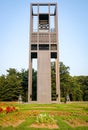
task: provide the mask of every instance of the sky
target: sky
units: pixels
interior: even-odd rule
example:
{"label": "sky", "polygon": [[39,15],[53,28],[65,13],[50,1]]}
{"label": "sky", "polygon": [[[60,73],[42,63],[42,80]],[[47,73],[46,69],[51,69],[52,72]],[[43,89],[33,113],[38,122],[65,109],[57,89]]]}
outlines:
{"label": "sky", "polygon": [[72,76],[87,75],[88,75],[88,57],[87,59],[88,53],[88,0],[43,0],[0,0],[0,75],[5,74],[6,74],[6,70],[10,68],[14,68],[18,70],[20,72],[22,68],[27,69],[29,64],[29,37],[30,17],[30,3],[43,2],[57,2],[58,4],[58,16],[59,42],[59,58],[65,65],[70,67],[70,73]]}

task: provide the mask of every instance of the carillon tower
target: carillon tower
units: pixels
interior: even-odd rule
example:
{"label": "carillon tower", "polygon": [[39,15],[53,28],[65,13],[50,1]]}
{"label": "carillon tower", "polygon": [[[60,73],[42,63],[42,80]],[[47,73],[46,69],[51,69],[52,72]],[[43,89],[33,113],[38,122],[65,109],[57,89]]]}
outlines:
{"label": "carillon tower", "polygon": [[[60,101],[60,89],[59,66],[58,39],[58,17],[57,4],[55,3],[32,3],[30,6],[30,40],[29,59],[29,76],[28,95],[28,102],[30,103],[34,101],[35,101],[38,103],[50,103],[54,102],[59,103]],[[36,59],[37,65],[37,72],[36,81],[37,81],[35,86],[33,86],[33,77],[32,73],[33,63],[33,59]],[[55,65],[54,66],[54,75],[55,79],[54,84],[55,84],[54,89],[54,98],[53,100],[52,91],[52,85],[53,77],[51,73],[52,69],[52,65]],[[52,64],[51,63],[52,61]]]}

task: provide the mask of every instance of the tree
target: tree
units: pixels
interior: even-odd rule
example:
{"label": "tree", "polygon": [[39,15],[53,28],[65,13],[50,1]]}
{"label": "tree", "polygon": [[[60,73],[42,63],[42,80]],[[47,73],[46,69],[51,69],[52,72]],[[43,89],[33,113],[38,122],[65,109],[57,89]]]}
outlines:
{"label": "tree", "polygon": [[71,79],[71,75],[70,77],[69,70],[70,68],[69,67],[64,65],[63,62],[60,62],[60,85],[61,93],[61,97],[65,97],[66,100],[67,95],[71,94],[70,93]]}
{"label": "tree", "polygon": [[22,81],[21,84],[23,92],[22,97],[23,101],[27,101],[28,99],[28,70],[22,69],[20,73],[20,77]]}
{"label": "tree", "polygon": [[[13,68],[11,68],[7,70],[7,75],[4,75],[0,76],[0,101],[17,101],[20,94],[22,97],[23,101],[27,101],[28,97],[28,70],[22,69],[21,72],[19,72],[15,69]],[[81,100],[88,101],[88,76],[73,76],[75,77],[70,76],[69,69],[70,69],[69,67],[64,65],[63,62],[60,62],[60,81],[61,97],[65,98],[65,100],[68,94],[69,96],[71,101],[79,101]],[[51,90],[52,100],[56,100],[56,77],[55,62],[52,62],[51,65]],[[32,73],[32,100],[37,100],[37,70],[36,72],[33,68]]]}
{"label": "tree", "polygon": [[83,94],[83,99],[84,101],[88,101],[88,76],[75,76],[75,77],[77,80],[77,84],[81,85],[80,86],[80,88]]}
{"label": "tree", "polygon": [[2,87],[3,87],[2,93],[4,93],[4,95],[2,95],[2,100],[5,101],[13,101],[18,100],[19,93],[20,94],[22,94],[22,90],[21,83],[22,80],[20,79],[19,74],[15,69],[9,68],[11,69],[7,70],[8,74],[7,75],[3,80],[4,80],[4,83]]}
{"label": "tree", "polygon": [[2,101],[4,99],[5,95],[5,87],[7,83],[6,84],[6,80],[5,75],[1,75],[3,76],[0,76],[0,101]]}

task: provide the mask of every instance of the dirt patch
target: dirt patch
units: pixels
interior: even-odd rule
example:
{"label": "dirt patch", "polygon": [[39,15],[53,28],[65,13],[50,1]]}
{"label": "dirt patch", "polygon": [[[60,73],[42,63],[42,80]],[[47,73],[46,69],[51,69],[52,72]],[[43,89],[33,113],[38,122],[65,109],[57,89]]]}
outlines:
{"label": "dirt patch", "polygon": [[14,127],[20,126],[19,125],[25,121],[26,120],[19,120],[12,125]]}
{"label": "dirt patch", "polygon": [[83,121],[79,119],[71,119],[73,120],[65,121],[68,125],[69,125],[73,127],[82,126],[88,126],[88,123]]}
{"label": "dirt patch", "polygon": [[46,124],[42,123],[40,124],[33,124],[29,127],[38,128],[45,128],[54,129],[59,128],[57,124]]}
{"label": "dirt patch", "polygon": [[49,112],[50,115],[57,116],[69,116],[71,114],[69,112],[59,111],[53,111]]}
{"label": "dirt patch", "polygon": [[15,122],[6,121],[8,122],[4,122],[3,121],[2,126],[5,127],[11,126],[16,127],[25,121],[26,120],[19,120]]}

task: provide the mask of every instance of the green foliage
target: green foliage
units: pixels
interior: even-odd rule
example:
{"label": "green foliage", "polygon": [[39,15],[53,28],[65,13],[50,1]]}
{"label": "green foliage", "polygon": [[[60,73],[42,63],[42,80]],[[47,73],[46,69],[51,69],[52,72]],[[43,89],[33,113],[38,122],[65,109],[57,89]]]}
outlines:
{"label": "green foliage", "polygon": [[63,62],[60,62],[60,83],[61,93],[61,97],[65,97],[66,100],[66,96],[71,93],[71,77],[69,73],[69,69],[71,69],[69,67],[64,65]]}
{"label": "green foliage", "polygon": [[3,101],[13,101],[18,100],[19,93],[20,94],[22,94],[22,88],[21,84],[22,80],[20,79],[19,74],[15,69],[11,69],[10,67],[10,69],[6,71],[8,72],[7,76],[1,76],[0,79],[0,90],[1,88],[0,95],[0,100]]}
{"label": "green foliage", "polygon": [[52,118],[54,117],[46,113],[41,113],[43,114],[39,114],[36,118],[36,123],[41,124],[41,123],[50,124],[56,124],[56,122],[54,118]]}
{"label": "green foliage", "polygon": [[84,101],[88,101],[88,76],[77,76],[79,77],[75,76],[76,79],[77,77],[77,83],[80,84],[80,87],[83,93],[83,99]]}
{"label": "green foliage", "polygon": [[7,83],[6,80],[5,76],[3,75],[1,76],[0,77],[0,100],[1,102],[4,98],[5,90],[6,87],[5,87]]}
{"label": "green foliage", "polygon": [[23,92],[22,96],[22,100],[25,101],[27,101],[28,97],[28,70],[22,69],[20,73],[20,77],[22,81],[21,84]]}
{"label": "green foliage", "polygon": [[65,102],[65,98],[63,97],[61,97],[60,100],[61,102]]}
{"label": "green foliage", "polygon": [[[22,69],[21,72],[19,72],[15,69],[13,68],[9,68],[11,69],[7,70],[7,75],[1,75],[0,78],[0,101],[17,101],[20,94],[22,96],[22,100],[25,101],[27,101],[28,97],[28,70]],[[60,62],[60,80],[61,98],[62,101],[62,98],[65,99],[65,103],[67,99],[67,95],[69,96],[71,101],[88,101],[88,76],[76,76],[72,77],[69,72],[70,68],[69,67],[64,65],[63,62]],[[55,62],[52,62],[51,65],[51,90],[52,100],[56,100],[57,97],[56,92],[56,78]],[[37,98],[37,70],[36,72],[33,68],[32,73],[32,88],[33,86],[32,93],[32,100],[34,100],[34,102]]]}
{"label": "green foliage", "polygon": [[82,101],[80,100],[88,101],[88,76],[73,76],[75,77],[70,76],[69,69],[69,67],[64,65],[61,61],[60,64],[60,83],[61,93],[61,97],[65,97],[66,100],[66,96],[69,95],[71,101]]}
{"label": "green foliage", "polygon": [[[70,76],[69,71],[70,68],[69,67],[64,65],[63,62],[60,62],[60,82],[61,96],[62,97],[65,99],[66,99],[67,95],[70,95],[72,91],[71,86],[72,81],[71,83],[72,80],[72,77]],[[52,100],[56,100],[56,78],[54,77],[56,77],[55,62],[52,62],[51,65],[51,88]]]}

